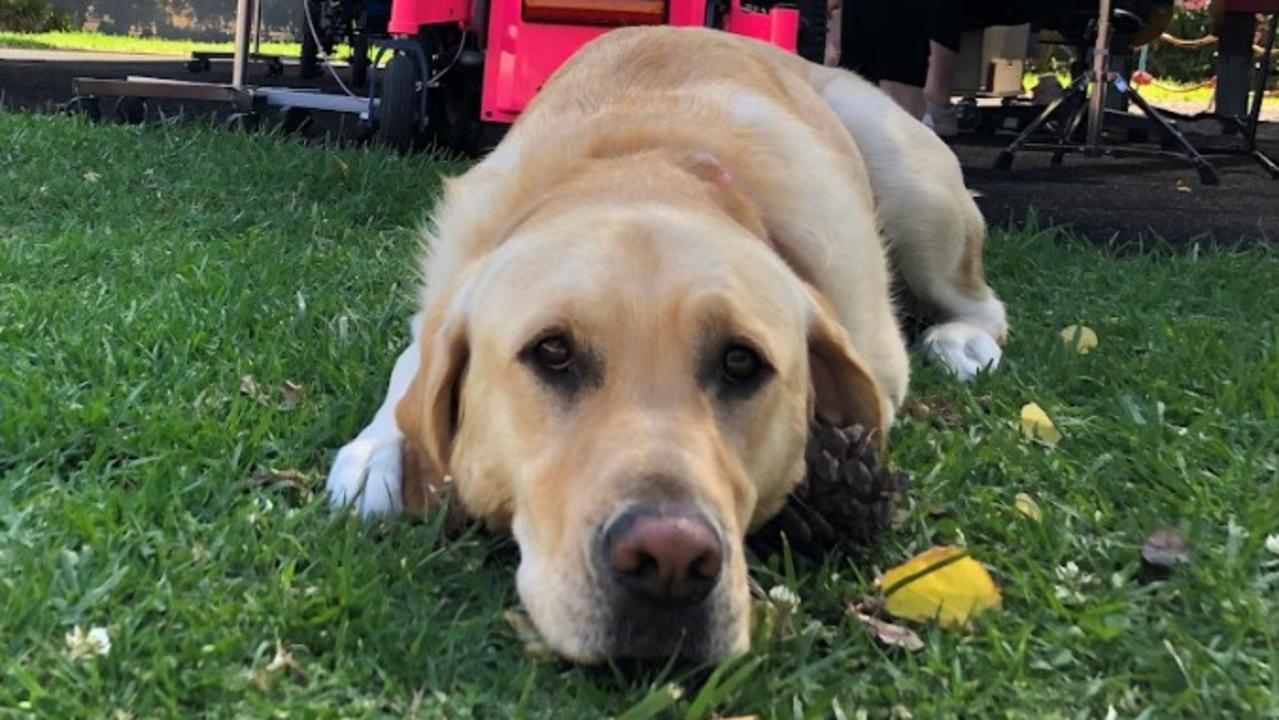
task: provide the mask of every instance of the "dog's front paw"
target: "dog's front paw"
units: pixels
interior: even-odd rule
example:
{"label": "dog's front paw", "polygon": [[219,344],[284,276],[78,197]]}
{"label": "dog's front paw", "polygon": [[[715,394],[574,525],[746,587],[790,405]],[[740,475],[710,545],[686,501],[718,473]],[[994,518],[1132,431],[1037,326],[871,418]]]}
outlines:
{"label": "dog's front paw", "polygon": [[996,369],[1002,357],[1002,351],[995,339],[983,329],[963,322],[949,322],[929,327],[922,337],[923,346],[962,381],[970,381],[980,372]]}
{"label": "dog's front paw", "polygon": [[327,489],[331,505],[336,508],[354,507],[361,517],[402,513],[403,509],[402,486],[402,456],[403,438],[397,435],[355,439],[340,449],[327,480]]}

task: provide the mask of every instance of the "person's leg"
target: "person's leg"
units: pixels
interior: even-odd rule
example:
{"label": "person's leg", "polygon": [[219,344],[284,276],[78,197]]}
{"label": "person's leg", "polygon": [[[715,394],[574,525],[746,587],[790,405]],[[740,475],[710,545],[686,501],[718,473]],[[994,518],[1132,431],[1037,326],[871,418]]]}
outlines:
{"label": "person's leg", "polygon": [[945,107],[949,105],[954,81],[954,74],[957,57],[957,51],[935,40],[930,42],[929,68],[924,93],[926,99],[930,106]]}
{"label": "person's leg", "polygon": [[926,104],[922,87],[890,80],[882,80],[878,83],[879,88],[916,119],[922,119],[926,111]]}

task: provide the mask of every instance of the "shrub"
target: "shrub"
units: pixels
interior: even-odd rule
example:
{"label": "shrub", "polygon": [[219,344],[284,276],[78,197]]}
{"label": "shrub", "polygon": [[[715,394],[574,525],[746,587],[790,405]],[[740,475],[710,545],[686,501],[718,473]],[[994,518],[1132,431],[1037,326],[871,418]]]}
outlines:
{"label": "shrub", "polygon": [[0,0],[0,31],[32,33],[66,30],[72,29],[72,20],[69,14],[55,7],[47,0]]}
{"label": "shrub", "polygon": [[[1177,48],[1163,42],[1155,42],[1150,47],[1148,69],[1155,77],[1182,82],[1202,82],[1216,74],[1216,45],[1212,44],[1202,48],[1192,49]],[[1207,9],[1187,9],[1176,12],[1166,32],[1175,37],[1187,40],[1197,39],[1211,34],[1211,18]]]}

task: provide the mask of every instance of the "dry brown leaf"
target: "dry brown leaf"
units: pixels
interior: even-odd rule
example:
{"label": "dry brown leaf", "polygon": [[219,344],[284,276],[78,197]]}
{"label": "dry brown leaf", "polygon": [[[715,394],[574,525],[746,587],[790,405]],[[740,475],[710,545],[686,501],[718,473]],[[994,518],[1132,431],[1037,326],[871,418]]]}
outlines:
{"label": "dry brown leaf", "polygon": [[278,483],[297,489],[309,497],[311,493],[307,476],[299,470],[293,469],[276,470],[270,468],[253,473],[246,481],[246,487],[250,489]]}
{"label": "dry brown leaf", "polygon": [[263,400],[267,398],[269,394],[266,388],[256,381],[253,375],[248,374],[241,377],[240,381],[239,390],[241,394],[252,398],[256,400]]}
{"label": "dry brown leaf", "polygon": [[1190,563],[1191,558],[1190,547],[1185,537],[1175,531],[1167,529],[1160,529],[1151,534],[1142,547],[1142,557],[1144,561],[1151,565],[1162,568],[1171,568],[1178,565]]}
{"label": "dry brown leaf", "polygon": [[283,401],[281,405],[282,409],[289,411],[293,410],[300,406],[305,396],[305,392],[302,385],[286,380],[283,387]]}
{"label": "dry brown leaf", "polygon": [[921,638],[913,631],[908,628],[885,621],[864,613],[853,611],[852,613],[863,625],[871,636],[887,646],[900,647],[912,651],[918,651],[924,649],[924,644]]}

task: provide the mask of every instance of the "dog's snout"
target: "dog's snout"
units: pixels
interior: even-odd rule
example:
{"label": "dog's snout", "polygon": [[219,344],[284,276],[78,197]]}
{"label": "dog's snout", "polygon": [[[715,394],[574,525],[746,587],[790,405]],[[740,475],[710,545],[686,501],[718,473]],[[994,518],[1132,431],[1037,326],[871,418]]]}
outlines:
{"label": "dog's snout", "polygon": [[614,580],[631,594],[647,601],[674,604],[694,604],[705,598],[718,582],[723,565],[724,551],[719,536],[702,514],[691,510],[670,511],[639,508],[626,511],[612,522],[603,534],[603,559]]}

